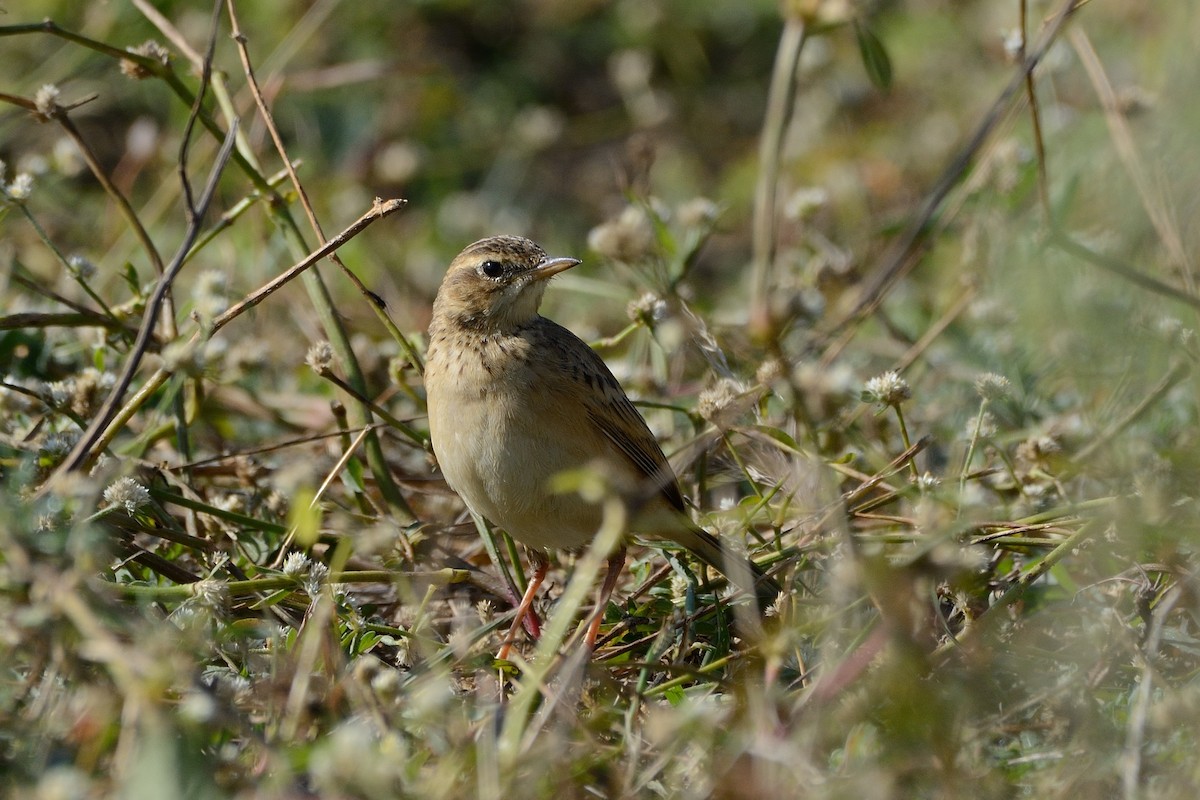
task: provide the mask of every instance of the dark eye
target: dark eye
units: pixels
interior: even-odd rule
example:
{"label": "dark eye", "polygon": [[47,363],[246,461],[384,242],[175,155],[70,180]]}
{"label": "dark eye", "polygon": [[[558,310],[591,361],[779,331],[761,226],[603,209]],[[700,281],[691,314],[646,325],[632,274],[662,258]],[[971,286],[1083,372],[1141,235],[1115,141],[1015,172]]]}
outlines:
{"label": "dark eye", "polygon": [[484,262],[480,267],[481,272],[487,277],[494,279],[502,276],[504,272],[503,266],[500,262],[489,260]]}

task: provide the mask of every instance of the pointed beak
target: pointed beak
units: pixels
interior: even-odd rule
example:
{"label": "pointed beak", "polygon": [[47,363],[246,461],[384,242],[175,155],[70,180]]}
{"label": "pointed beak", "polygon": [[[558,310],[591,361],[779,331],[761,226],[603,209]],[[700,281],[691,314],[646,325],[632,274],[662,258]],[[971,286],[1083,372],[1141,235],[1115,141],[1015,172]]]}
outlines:
{"label": "pointed beak", "polygon": [[531,279],[534,281],[546,280],[555,275],[573,267],[581,263],[579,259],[567,257],[557,257],[553,258],[547,258],[531,270],[529,274]]}

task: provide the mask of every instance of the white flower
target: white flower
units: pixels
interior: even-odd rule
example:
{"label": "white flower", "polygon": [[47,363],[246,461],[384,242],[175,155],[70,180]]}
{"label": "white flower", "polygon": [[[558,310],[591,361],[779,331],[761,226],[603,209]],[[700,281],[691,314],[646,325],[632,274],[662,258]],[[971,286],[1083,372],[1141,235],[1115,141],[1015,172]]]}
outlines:
{"label": "white flower", "polygon": [[282,567],[283,574],[290,576],[297,576],[308,571],[310,564],[309,558],[303,552],[294,551],[287,556]]}
{"label": "white flower", "polygon": [[74,447],[81,435],[77,430],[68,432],[52,433],[45,438],[39,447],[39,451],[57,461],[66,456]]}
{"label": "white flower", "polygon": [[35,96],[35,104],[38,114],[48,118],[54,116],[60,109],[59,99],[60,93],[58,87],[52,84],[44,84],[37,92]]}
{"label": "white flower", "polygon": [[807,219],[815,212],[827,206],[830,201],[830,195],[828,190],[822,187],[805,187],[797,190],[784,202],[783,213],[786,218],[792,220]]}
{"label": "white flower", "polygon": [[881,406],[891,406],[895,407],[911,397],[911,390],[908,384],[894,369],[867,381],[862,397],[865,402],[873,402]]}
{"label": "white flower", "polygon": [[698,397],[697,410],[701,417],[711,422],[723,412],[735,403],[742,390],[737,382],[725,377],[713,386],[702,391]]}
{"label": "white flower", "polygon": [[1011,384],[1008,379],[1001,375],[994,373],[986,373],[975,380],[975,387],[977,392],[984,401],[991,402],[1001,401],[1011,395]]}
{"label": "white flower", "polygon": [[1025,46],[1025,40],[1023,32],[1018,28],[1014,28],[1004,33],[1002,37],[1004,51],[1009,60],[1014,62],[1020,54]]}
{"label": "white flower", "polygon": [[329,570],[327,566],[321,562],[317,561],[312,563],[309,569],[309,572],[304,582],[304,588],[307,594],[314,598],[319,593],[322,585],[327,581],[329,574]]}
{"label": "white flower", "polygon": [[229,298],[227,288],[227,279],[224,273],[216,270],[208,270],[198,275],[193,288],[193,308],[202,320],[210,321],[228,309],[229,305]]}
{"label": "white flower", "polygon": [[211,610],[219,609],[224,607],[228,594],[226,584],[218,580],[209,578],[201,580],[190,585],[194,601],[199,607]]}
{"label": "white flower", "polygon": [[33,184],[33,178],[31,174],[24,172],[18,174],[10,184],[4,189],[10,199],[19,202],[28,199],[32,192]]}
{"label": "white flower", "polygon": [[307,352],[305,359],[306,363],[318,374],[323,374],[331,369],[334,357],[334,352],[331,343],[323,340],[312,345]]}
{"label": "white flower", "polygon": [[637,299],[630,302],[627,306],[626,311],[631,320],[641,322],[649,327],[660,321],[667,315],[667,302],[652,292],[646,292]]}
{"label": "white flower", "polygon": [[966,435],[968,439],[981,438],[986,439],[996,435],[997,429],[994,416],[989,412],[985,412],[977,418],[973,418],[968,422],[966,430]]}
{"label": "white flower", "polygon": [[68,267],[72,274],[77,277],[85,280],[94,276],[97,270],[96,265],[84,256],[76,254],[68,257]]}
{"label": "white flower", "polygon": [[941,484],[941,480],[928,471],[913,479],[913,482],[921,492],[926,492],[935,489]]}
{"label": "white flower", "polygon": [[103,496],[105,502],[112,506],[123,506],[129,514],[133,514],[139,509],[149,504],[151,499],[148,489],[134,479],[128,476],[119,478],[105,489]]}

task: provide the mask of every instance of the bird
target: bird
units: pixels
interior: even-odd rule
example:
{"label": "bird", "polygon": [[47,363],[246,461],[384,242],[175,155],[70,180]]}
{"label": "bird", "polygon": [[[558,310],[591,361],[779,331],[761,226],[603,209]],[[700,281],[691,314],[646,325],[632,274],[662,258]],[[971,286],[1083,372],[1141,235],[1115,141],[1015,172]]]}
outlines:
{"label": "bird", "polygon": [[[533,571],[497,658],[505,660],[547,574],[550,551],[578,552],[590,545],[602,524],[603,508],[575,492],[554,491],[554,476],[598,464],[627,505],[632,532],[680,544],[767,605],[779,596],[780,586],[750,560],[733,553],[689,518],[678,480],[654,435],[601,357],[572,331],[540,315],[539,309],[549,279],[581,263],[576,257],[549,257],[540,245],[524,237],[500,234],[469,244],[450,264],[433,302],[424,378],[432,450],[445,481],[475,514],[504,530],[528,550]],[[603,614],[626,560],[624,541],[608,557],[607,572],[584,640],[594,650]]]}

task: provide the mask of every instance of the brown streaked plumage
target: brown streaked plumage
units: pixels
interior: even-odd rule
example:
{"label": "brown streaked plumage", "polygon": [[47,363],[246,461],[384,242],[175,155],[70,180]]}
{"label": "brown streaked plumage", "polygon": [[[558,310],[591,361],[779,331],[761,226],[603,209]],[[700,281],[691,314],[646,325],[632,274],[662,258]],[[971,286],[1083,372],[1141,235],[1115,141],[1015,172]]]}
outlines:
{"label": "brown streaked plumage", "polygon": [[[580,263],[574,258],[551,258],[531,240],[501,235],[475,242],[453,259],[434,302],[425,375],[432,443],[444,476],[470,508],[530,548],[537,568],[500,654],[503,658],[546,572],[546,550],[578,550],[589,544],[601,525],[601,507],[574,493],[555,493],[549,486],[554,475],[589,465],[600,465],[629,503],[634,531],[678,542],[762,600],[772,600],[780,589],[753,564],[727,553],[717,539],[688,520],[676,477],[656,440],[602,359],[573,333],[537,313],[548,278]],[[623,546],[610,560],[597,611],[589,627],[588,644],[594,644],[601,613],[625,560]]]}

